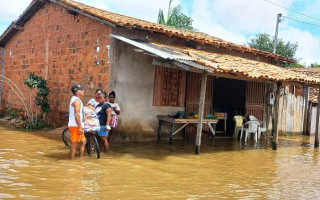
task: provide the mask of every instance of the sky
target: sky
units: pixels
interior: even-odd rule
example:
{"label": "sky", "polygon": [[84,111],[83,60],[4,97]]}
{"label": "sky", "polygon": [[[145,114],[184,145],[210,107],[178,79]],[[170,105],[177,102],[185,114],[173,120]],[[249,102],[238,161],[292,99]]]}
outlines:
{"label": "sky", "polygon": [[[313,26],[283,18],[279,26],[279,32],[278,37],[284,40],[293,43],[298,43],[298,48],[296,56],[302,64],[309,65],[312,63],[320,63],[320,0],[174,0],[174,5],[180,4],[184,13],[193,19],[193,27],[200,31],[219,38],[242,45],[244,45],[254,36],[261,33],[265,33],[274,36],[276,23],[277,14],[280,13],[284,16],[292,18],[301,21],[314,24],[319,26]],[[153,22],[157,22],[157,15],[160,7],[166,12],[169,0],[77,0],[77,1],[103,9]],[[12,21],[16,20],[21,13],[27,8],[32,0],[14,0],[8,1],[0,0],[0,34],[2,34]],[[288,8],[297,12],[291,11],[280,6]],[[276,7],[273,3],[280,5]],[[311,16],[312,18],[304,16],[305,15]],[[302,15],[295,12],[304,14]]]}

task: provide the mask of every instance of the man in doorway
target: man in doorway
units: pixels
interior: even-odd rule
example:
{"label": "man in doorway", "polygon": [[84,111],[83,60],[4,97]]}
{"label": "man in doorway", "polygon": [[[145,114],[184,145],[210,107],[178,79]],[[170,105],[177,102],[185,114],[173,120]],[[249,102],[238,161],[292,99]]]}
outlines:
{"label": "man in doorway", "polygon": [[83,129],[84,123],[83,103],[82,103],[81,99],[84,95],[84,87],[81,86],[77,84],[74,84],[71,89],[73,95],[70,101],[69,108],[69,121],[68,125],[71,137],[71,142],[70,157],[71,161],[75,157],[76,149],[79,143],[80,143],[80,147],[79,154],[81,158],[84,154],[84,151],[86,142],[86,138],[85,138]]}

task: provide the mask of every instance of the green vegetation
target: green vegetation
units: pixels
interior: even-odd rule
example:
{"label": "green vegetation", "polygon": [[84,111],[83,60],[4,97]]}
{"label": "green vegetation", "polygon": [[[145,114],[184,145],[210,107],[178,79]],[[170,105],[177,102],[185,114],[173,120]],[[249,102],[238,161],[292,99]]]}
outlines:
{"label": "green vegetation", "polygon": [[38,118],[36,122],[33,124],[30,122],[27,124],[26,129],[38,129],[51,128],[51,126],[47,123],[45,122],[43,118]]}
{"label": "green vegetation", "polygon": [[3,110],[0,110],[0,118],[4,118],[6,114],[7,113]]}
{"label": "green vegetation", "polygon": [[16,118],[18,114],[18,110],[12,109],[13,108],[8,108],[6,111],[7,114],[6,115],[12,119]]}
{"label": "green vegetation", "polygon": [[47,85],[47,81],[41,77],[38,76],[32,73],[30,73],[27,79],[24,80],[25,85],[26,85],[32,90],[35,88],[37,88],[37,95],[35,98],[35,105],[41,107],[41,113],[44,114],[48,113],[51,111],[47,96],[49,95],[50,91]]}
{"label": "green vegetation", "polygon": [[317,63],[314,63],[310,64],[310,67],[313,68],[319,68],[320,66],[320,64]]}
{"label": "green vegetation", "polygon": [[[270,35],[266,34],[258,34],[247,43],[250,47],[269,52],[273,53],[274,39]],[[296,60],[295,56],[298,46],[298,44],[294,44],[289,42],[285,42],[280,38],[278,38],[276,50],[276,54],[277,54],[284,57]],[[285,67],[304,67],[303,65],[299,64],[294,64],[280,61],[280,66]]]}
{"label": "green vegetation", "polygon": [[173,8],[172,9],[172,4],[173,0],[170,0],[169,3],[168,11],[167,16],[167,20],[165,20],[164,14],[162,9],[159,9],[158,18],[158,23],[161,24],[178,28],[189,30],[193,30],[192,23],[193,22],[192,18],[187,16],[188,15],[183,14],[181,10],[181,6],[179,5]]}
{"label": "green vegetation", "polygon": [[[43,128],[48,127],[47,123],[45,121],[45,115],[51,111],[50,106],[48,102],[48,96],[50,92],[50,91],[47,85],[47,81],[41,77],[38,76],[32,73],[30,73],[28,77],[24,80],[24,84],[28,86],[31,90],[30,95],[31,95],[31,99],[33,99],[34,90],[36,87],[36,95],[34,99],[34,105],[32,106],[32,110],[31,119],[29,119],[29,123],[27,127],[29,129],[39,129]],[[38,118],[38,111],[37,107],[40,107],[40,115]],[[30,106],[32,105],[30,101]]]}

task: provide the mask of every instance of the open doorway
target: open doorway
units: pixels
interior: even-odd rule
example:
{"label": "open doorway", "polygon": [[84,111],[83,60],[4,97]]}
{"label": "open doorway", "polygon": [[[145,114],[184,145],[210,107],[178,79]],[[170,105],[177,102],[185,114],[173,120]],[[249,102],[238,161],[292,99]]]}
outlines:
{"label": "open doorway", "polygon": [[[243,117],[245,113],[246,101],[246,81],[216,77],[214,77],[213,82],[213,99],[212,106],[213,112],[222,112],[227,113],[226,131],[228,136],[232,135],[234,127],[233,117],[238,114],[243,115]],[[217,125],[217,130],[224,130],[224,125],[221,119]]]}

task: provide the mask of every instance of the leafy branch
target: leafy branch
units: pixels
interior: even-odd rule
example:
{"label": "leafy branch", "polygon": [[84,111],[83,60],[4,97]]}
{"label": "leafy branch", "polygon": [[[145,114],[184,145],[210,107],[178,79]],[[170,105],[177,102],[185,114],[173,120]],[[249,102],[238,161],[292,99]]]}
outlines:
{"label": "leafy branch", "polygon": [[[24,80],[24,84],[29,87],[31,91],[30,94],[30,103],[32,98],[33,99],[34,99],[34,104],[36,106],[40,106],[40,112],[42,117],[45,118],[45,115],[51,111],[51,109],[49,103],[48,96],[50,93],[50,91],[47,84],[47,81],[41,77],[38,76],[32,73],[30,73],[28,77]],[[30,128],[37,125],[38,123],[38,109],[35,107],[33,107],[31,117],[31,124]],[[35,88],[37,90],[36,93],[36,97],[34,98],[33,97],[34,92]]]}

